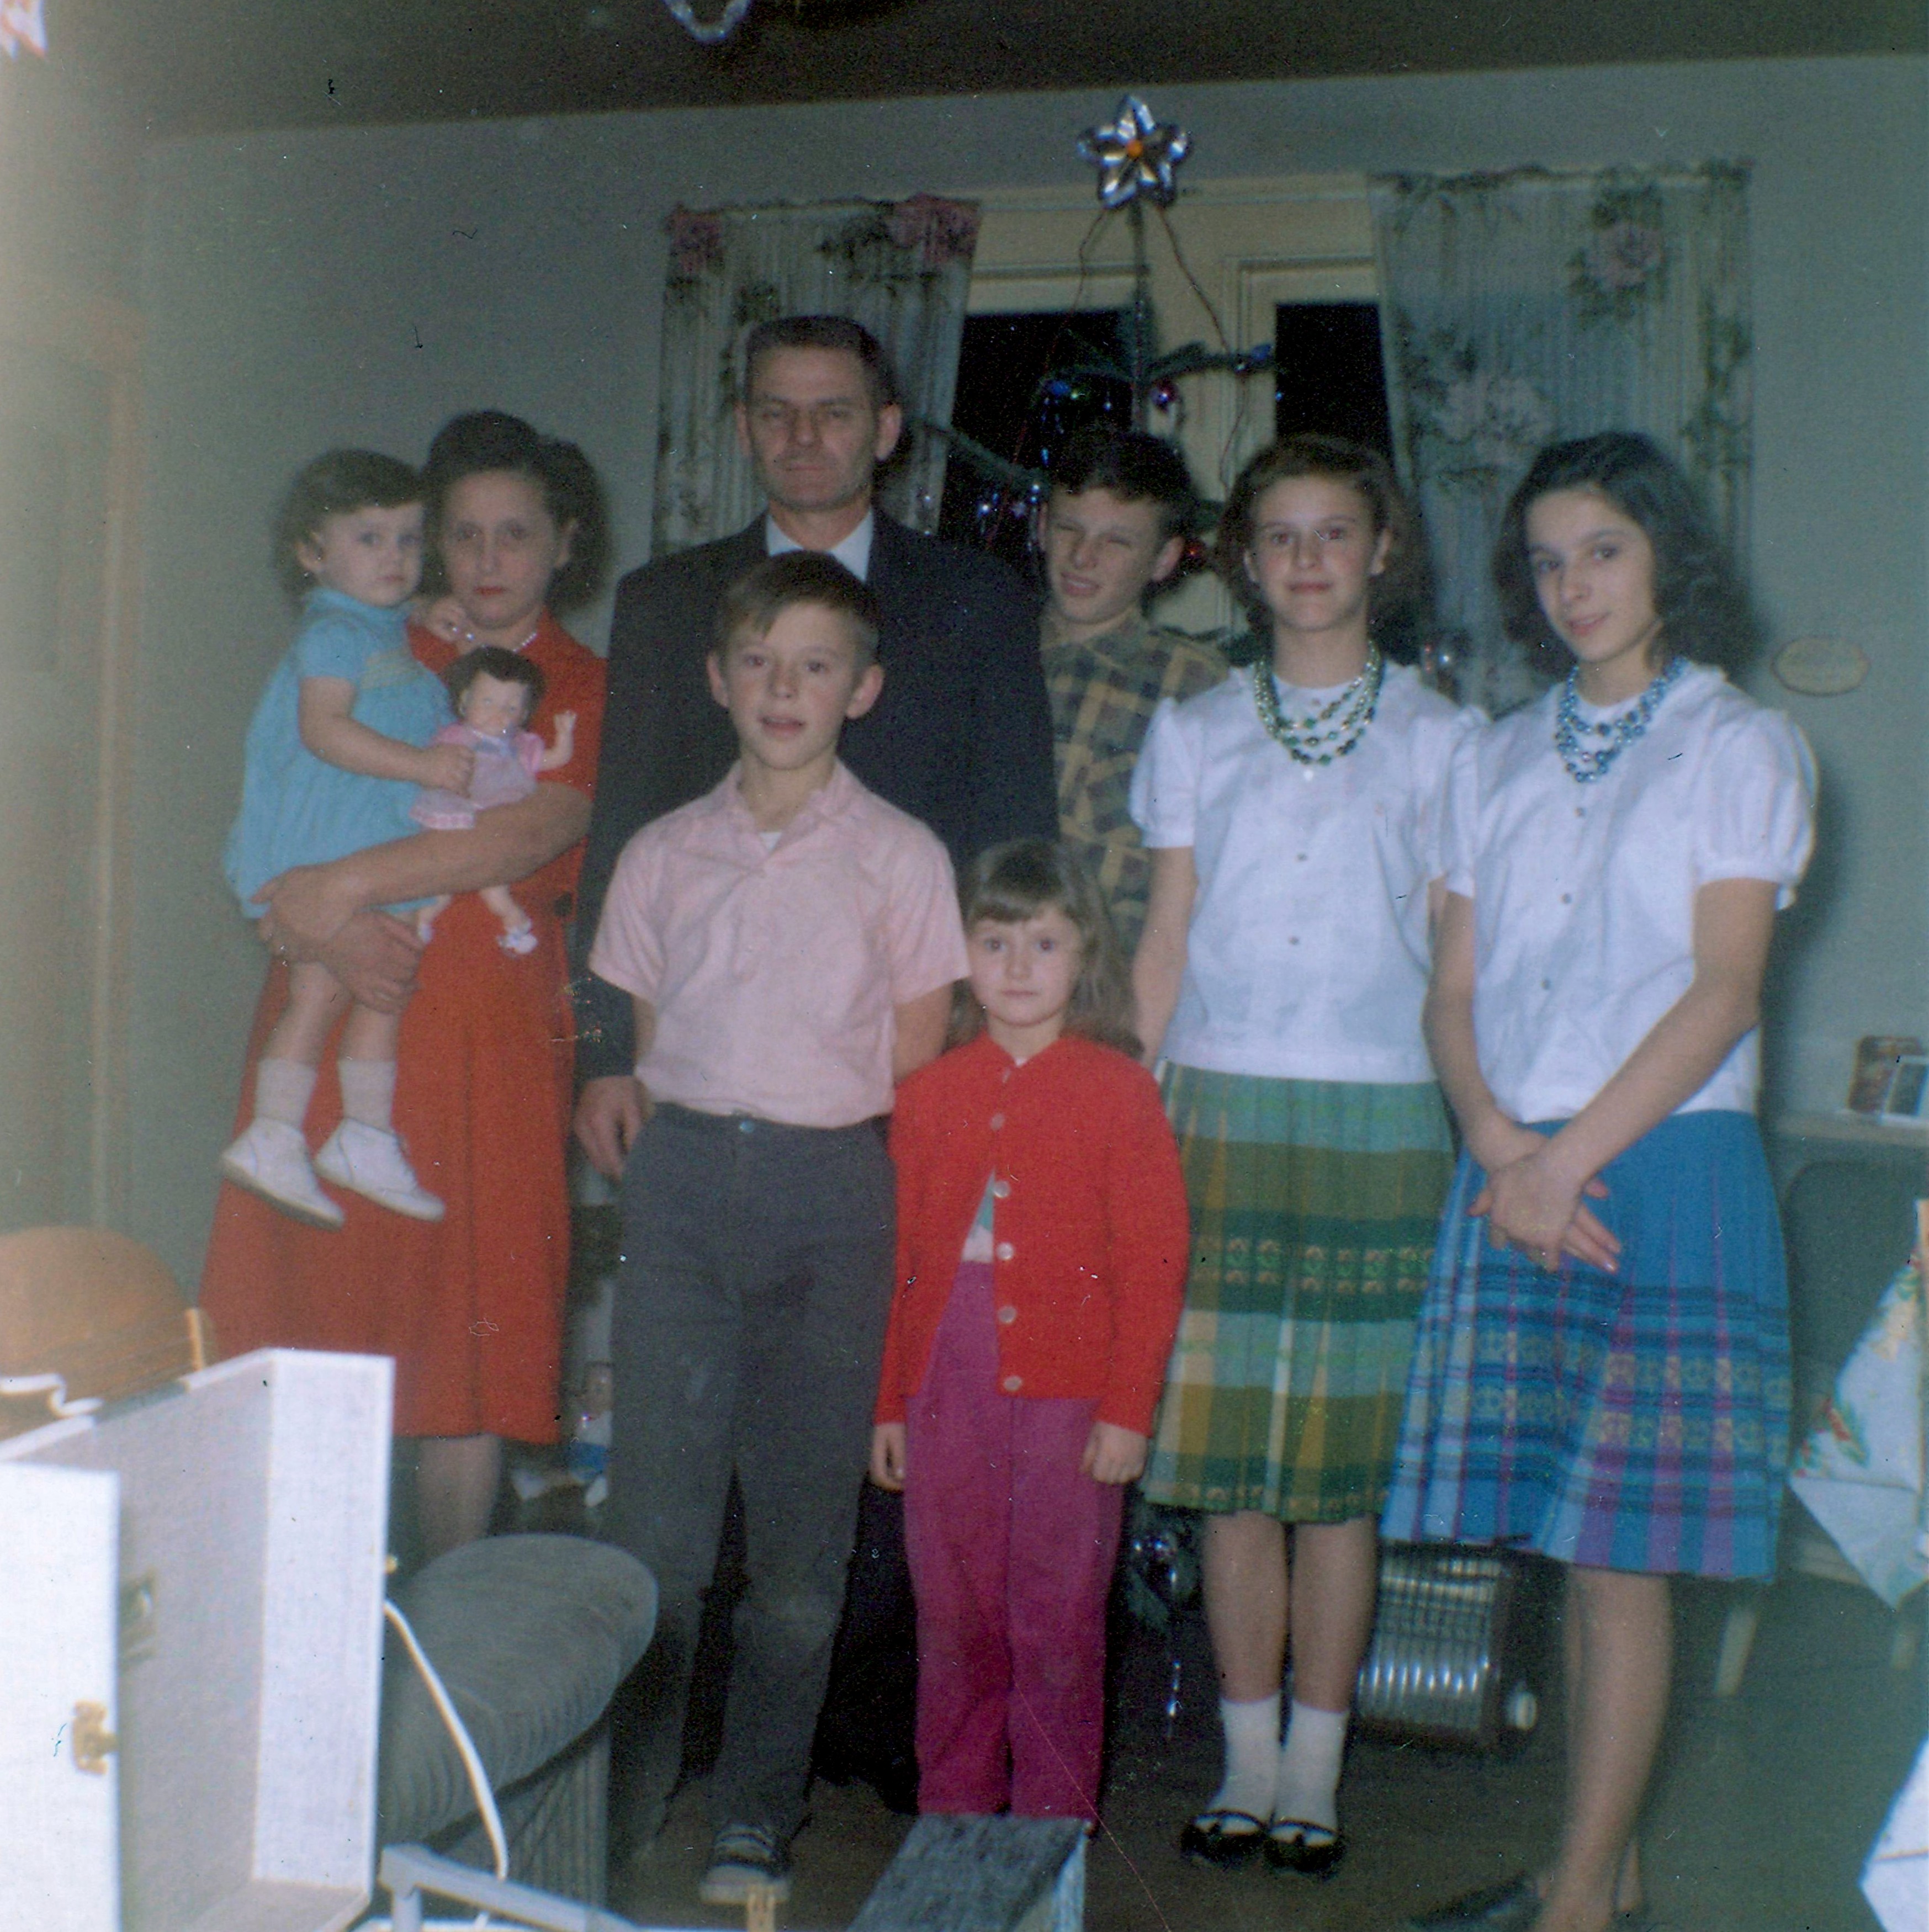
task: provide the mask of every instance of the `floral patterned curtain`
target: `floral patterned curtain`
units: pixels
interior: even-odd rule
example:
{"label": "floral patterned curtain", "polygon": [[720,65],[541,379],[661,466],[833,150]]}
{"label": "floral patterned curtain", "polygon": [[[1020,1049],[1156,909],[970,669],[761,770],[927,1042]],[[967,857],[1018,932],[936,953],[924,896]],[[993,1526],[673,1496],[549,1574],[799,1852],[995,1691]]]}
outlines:
{"label": "floral patterned curtain", "polygon": [[[764,500],[736,437],[734,418],[743,335],[758,322],[792,314],[841,314],[860,322],[879,338],[896,366],[906,418],[949,422],[979,214],[976,206],[920,195],[899,203],[854,202],[674,212],[668,219],[670,250],[664,300],[652,546],[656,556],[731,533],[747,523]],[[880,481],[879,500],[890,513],[921,530],[935,526],[946,452],[941,439],[907,433],[907,442]]]}
{"label": "floral patterned curtain", "polygon": [[1618,428],[1645,430],[1681,458],[1738,551],[1745,544],[1751,446],[1745,170],[1718,164],[1688,172],[1617,170],[1575,176],[1529,170],[1452,178],[1385,177],[1371,184],[1389,393],[1400,464],[1420,502],[1432,550],[1445,639],[1460,656],[1462,695],[1499,712],[1533,695],[1534,681],[1504,642],[1491,587],[1488,559],[1508,496],[1532,456],[1547,441]]}

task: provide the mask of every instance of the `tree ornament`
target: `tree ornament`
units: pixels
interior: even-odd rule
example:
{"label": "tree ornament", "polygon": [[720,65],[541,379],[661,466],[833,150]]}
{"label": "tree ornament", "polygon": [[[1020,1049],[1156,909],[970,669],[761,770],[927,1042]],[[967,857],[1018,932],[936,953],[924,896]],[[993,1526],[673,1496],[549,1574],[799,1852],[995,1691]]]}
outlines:
{"label": "tree ornament", "polygon": [[1190,134],[1174,124],[1158,123],[1145,104],[1136,95],[1128,95],[1121,100],[1114,122],[1087,130],[1078,140],[1078,153],[1100,170],[1098,196],[1106,208],[1117,208],[1143,195],[1159,206],[1168,206],[1176,196],[1175,170],[1190,149]]}

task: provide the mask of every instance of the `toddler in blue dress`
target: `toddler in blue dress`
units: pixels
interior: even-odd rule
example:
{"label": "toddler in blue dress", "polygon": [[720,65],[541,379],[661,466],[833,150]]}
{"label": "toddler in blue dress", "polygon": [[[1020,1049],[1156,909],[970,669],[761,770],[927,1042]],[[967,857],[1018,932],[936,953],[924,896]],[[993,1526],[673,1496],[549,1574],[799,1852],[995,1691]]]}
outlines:
{"label": "toddler in blue dress", "polygon": [[[296,866],[323,864],[416,831],[409,810],[421,785],[466,791],[474,772],[472,750],[429,742],[449,716],[442,684],[410,653],[406,635],[409,606],[421,579],[423,511],[421,482],[406,464],[374,452],[345,449],[320,457],[298,474],[276,522],[277,566],[291,595],[305,596],[302,622],[291,649],[272,676],[247,734],[242,808],[227,842],[224,868],[246,914],[259,918],[267,908],[256,896],[271,881]],[[315,1226],[340,1226],[344,1210],[317,1184],[320,1175],[414,1219],[440,1220],[444,1204],[419,1186],[392,1125],[400,1016],[361,1005],[320,962],[298,961],[289,966],[289,1000],[262,1047],[252,1122],[220,1158],[224,1175]],[[311,1162],[302,1128],[326,1043],[344,1014],[338,1064],[345,1118]]]}

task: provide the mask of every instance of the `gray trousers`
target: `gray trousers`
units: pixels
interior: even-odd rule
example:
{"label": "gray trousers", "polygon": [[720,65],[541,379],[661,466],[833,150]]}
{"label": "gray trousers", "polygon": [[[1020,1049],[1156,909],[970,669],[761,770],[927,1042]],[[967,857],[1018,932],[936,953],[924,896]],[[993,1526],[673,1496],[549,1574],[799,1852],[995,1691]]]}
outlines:
{"label": "gray trousers", "polygon": [[661,1598],[637,1744],[635,1816],[653,1831],[674,1787],[703,1600],[712,1579],[732,1473],[743,1497],[748,1588],[734,1616],[735,1652],[710,1803],[714,1822],[759,1825],[786,1840],[802,1822],[813,1738],[842,1607],[870,1433],[893,1269],[893,1189],[890,1164],[874,1128],[796,1129],[661,1106],[632,1150],[623,1189],[623,1255],[613,1316],[616,1389],[610,1452],[610,1534],[654,1574]]}

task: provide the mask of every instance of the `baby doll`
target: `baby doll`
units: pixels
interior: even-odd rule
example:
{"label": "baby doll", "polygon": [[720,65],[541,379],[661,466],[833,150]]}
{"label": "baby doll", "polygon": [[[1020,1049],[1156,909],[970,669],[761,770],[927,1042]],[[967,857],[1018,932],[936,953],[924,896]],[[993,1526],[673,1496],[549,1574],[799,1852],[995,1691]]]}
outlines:
{"label": "baby doll", "polygon": [[[411,817],[425,828],[446,831],[472,827],[477,811],[516,802],[534,790],[538,774],[566,765],[572,756],[575,713],[558,712],[554,747],[524,728],[542,696],[544,680],[540,668],[506,649],[487,646],[469,651],[448,668],[444,682],[460,722],[442,726],[432,742],[462,746],[476,755],[473,776],[466,794],[424,788],[411,806]],[[523,956],[537,945],[531,921],[506,885],[482,888],[478,896],[504,927],[497,942],[506,952]],[[429,901],[416,914],[417,929],[427,940],[435,918],[450,902],[447,894]]]}

